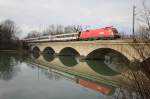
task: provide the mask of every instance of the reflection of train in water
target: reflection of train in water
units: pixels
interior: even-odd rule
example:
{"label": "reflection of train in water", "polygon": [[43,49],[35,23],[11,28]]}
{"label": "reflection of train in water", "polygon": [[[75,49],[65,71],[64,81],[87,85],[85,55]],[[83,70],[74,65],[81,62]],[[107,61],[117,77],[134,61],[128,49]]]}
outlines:
{"label": "reflection of train in water", "polygon": [[98,82],[100,83],[96,82],[95,82],[89,79],[83,78],[79,76],[77,76],[70,74],[66,73],[53,69],[45,67],[40,67],[44,69],[43,70],[47,76],[51,74],[52,74],[52,71],[53,73],[52,77],[53,75],[53,78],[57,79],[55,77],[65,78],[65,79],[80,85],[86,88],[96,91],[105,95],[110,95],[114,93],[115,89],[115,87],[110,85],[108,85],[104,83]]}
{"label": "reflection of train in water", "polygon": [[43,36],[34,38],[25,39],[23,40],[27,42],[42,41],[64,41],[79,40],[92,40],[107,39],[115,39],[120,37],[116,28],[112,27],[104,27],[106,28],[94,29],[88,30],[80,32],[74,33],[68,33],[56,35]]}
{"label": "reflection of train in water", "polygon": [[87,88],[94,90],[103,94],[106,95],[112,94],[114,90],[113,91],[113,87],[108,85],[102,84],[98,84],[84,79],[80,79],[79,77],[78,82],[79,84]]}

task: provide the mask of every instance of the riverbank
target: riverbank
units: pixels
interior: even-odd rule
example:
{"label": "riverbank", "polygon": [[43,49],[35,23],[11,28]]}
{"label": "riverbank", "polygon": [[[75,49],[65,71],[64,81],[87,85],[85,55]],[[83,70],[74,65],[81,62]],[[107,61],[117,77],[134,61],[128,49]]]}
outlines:
{"label": "riverbank", "polygon": [[0,50],[0,52],[18,52],[18,50]]}
{"label": "riverbank", "polygon": [[0,50],[0,53],[24,53],[24,50]]}

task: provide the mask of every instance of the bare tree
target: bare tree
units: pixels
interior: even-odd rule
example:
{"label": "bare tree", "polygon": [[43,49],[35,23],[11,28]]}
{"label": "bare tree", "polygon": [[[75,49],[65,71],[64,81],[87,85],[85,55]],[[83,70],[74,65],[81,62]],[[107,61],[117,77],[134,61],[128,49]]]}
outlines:
{"label": "bare tree", "polygon": [[138,36],[137,37],[148,40],[150,39],[150,9],[149,9],[147,5],[146,7],[146,0],[142,0],[142,3],[143,9],[139,11],[141,12],[139,13],[140,15],[137,19],[141,25],[140,25],[138,30],[139,34],[137,34]]}
{"label": "bare tree", "polygon": [[1,31],[3,32],[3,36],[4,34],[6,38],[7,36],[8,39],[12,39],[15,35],[16,31],[17,33],[17,28],[15,23],[13,21],[9,20],[6,20],[2,22],[1,25]]}
{"label": "bare tree", "polygon": [[150,9],[148,9],[148,7],[146,5],[146,0],[142,0],[144,1],[142,2],[144,10],[143,13],[144,17],[143,15],[143,21],[145,21],[146,27],[149,31],[150,29]]}
{"label": "bare tree", "polygon": [[40,33],[38,31],[34,30],[30,32],[29,32],[26,38],[33,38],[41,36],[40,35]]}
{"label": "bare tree", "polygon": [[69,25],[64,28],[64,32],[66,33],[79,32],[83,30],[82,26],[78,25]]}
{"label": "bare tree", "polygon": [[73,32],[74,29],[73,28],[71,25],[69,25],[65,27],[64,30],[65,33],[69,33]]}
{"label": "bare tree", "polygon": [[64,33],[64,27],[61,25],[57,25],[56,28],[56,32],[57,34],[61,34]]}
{"label": "bare tree", "polygon": [[70,25],[66,26],[60,25],[52,25],[54,24],[50,25],[49,26],[46,30],[43,31],[43,35],[52,35],[57,34],[68,33],[79,32],[83,30],[82,26],[78,25]]}
{"label": "bare tree", "polygon": [[56,26],[52,24],[52,25],[49,26],[46,30],[47,34],[50,35],[56,34]]}
{"label": "bare tree", "polygon": [[18,30],[17,26],[16,26],[15,22],[14,22],[10,20],[6,20],[0,23],[0,49],[3,49],[12,47],[14,46],[12,46],[15,40],[17,40],[16,34]]}
{"label": "bare tree", "polygon": [[83,27],[80,25],[75,25],[73,26],[74,28],[74,32],[79,32],[83,31]]}

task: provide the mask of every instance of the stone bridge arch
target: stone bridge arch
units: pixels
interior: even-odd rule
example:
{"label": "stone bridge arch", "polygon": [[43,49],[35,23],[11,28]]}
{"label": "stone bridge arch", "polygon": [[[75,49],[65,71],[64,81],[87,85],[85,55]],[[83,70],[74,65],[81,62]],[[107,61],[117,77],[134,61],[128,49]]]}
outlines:
{"label": "stone bridge arch", "polygon": [[45,47],[42,51],[42,53],[49,54],[54,54],[55,52],[55,50],[51,47],[47,46],[49,47]]}
{"label": "stone bridge arch", "polygon": [[59,54],[64,48],[71,48],[75,50],[75,51],[79,53],[80,56],[84,56],[85,57],[90,53],[97,49],[111,49],[118,52],[119,53],[120,53],[124,56],[128,58],[128,60],[132,61],[132,63],[135,59],[136,60],[142,61],[141,57],[137,50],[134,48],[132,44],[124,43],[102,43],[83,41],[81,42],[77,41],[79,42],[75,41],[77,42],[51,42],[35,43],[30,43],[30,45],[39,47],[40,51],[42,51],[47,47],[51,47],[55,52],[55,53]]}
{"label": "stone bridge arch", "polygon": [[31,49],[32,52],[39,53],[40,52],[40,48],[37,46],[33,46]]}
{"label": "stone bridge arch", "polygon": [[58,54],[64,56],[80,56],[79,52],[75,49],[71,47],[66,47],[62,49],[61,50]]}

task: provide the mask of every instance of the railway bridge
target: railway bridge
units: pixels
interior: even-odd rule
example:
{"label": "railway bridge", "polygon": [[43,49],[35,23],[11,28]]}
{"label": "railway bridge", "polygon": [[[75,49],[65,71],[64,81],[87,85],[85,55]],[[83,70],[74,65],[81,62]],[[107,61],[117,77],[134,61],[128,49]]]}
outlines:
{"label": "railway bridge", "polygon": [[35,51],[35,52],[39,51],[41,53],[46,53],[54,55],[61,55],[81,56],[81,58],[92,59],[96,59],[105,58],[111,60],[115,58],[113,57],[117,57],[120,59],[117,61],[125,61],[128,63],[137,63],[142,62],[145,60],[149,60],[150,54],[150,43],[134,43],[133,41],[127,40],[129,41],[121,40],[98,40],[96,41],[78,41],[60,42],[29,42],[27,43],[31,51]]}

